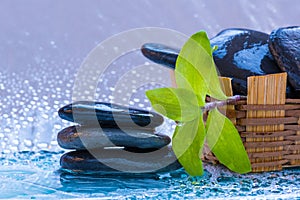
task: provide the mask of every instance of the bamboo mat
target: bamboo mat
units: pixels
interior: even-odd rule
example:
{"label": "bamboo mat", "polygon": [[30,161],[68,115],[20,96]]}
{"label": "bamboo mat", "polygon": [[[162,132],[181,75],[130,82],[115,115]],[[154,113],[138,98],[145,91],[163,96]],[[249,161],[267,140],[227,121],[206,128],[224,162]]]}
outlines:
{"label": "bamboo mat", "polygon": [[[279,74],[274,74],[263,76],[253,76],[248,78],[248,88],[247,105],[285,105],[286,85],[287,73],[281,73]],[[246,125],[246,132],[264,133],[275,132],[284,130],[284,123],[280,123],[279,118],[285,117],[285,110],[247,110],[247,119],[253,119],[258,118],[267,125],[260,125],[260,123],[257,125],[250,124]],[[274,162],[282,160],[282,156],[281,153],[276,154],[274,152],[278,152],[283,151],[283,145],[277,144],[279,145],[269,146],[263,146],[259,145],[251,147],[245,147],[248,153],[251,161],[251,163],[263,163]],[[262,142],[269,142],[284,141],[284,136],[268,137],[251,137],[246,137],[246,141],[255,144],[256,141],[258,145]],[[253,166],[259,166],[253,168],[253,171],[263,171],[276,170],[278,167],[281,168],[281,165],[275,166],[265,166],[262,164]],[[272,124],[268,123],[268,118],[275,118],[275,122]],[[250,156],[258,153],[263,153],[262,155],[254,157]],[[276,118],[278,118],[278,123],[276,123]],[[266,117],[266,120],[262,119]],[[271,167],[273,169],[268,169]],[[272,154],[268,153],[273,152]]]}

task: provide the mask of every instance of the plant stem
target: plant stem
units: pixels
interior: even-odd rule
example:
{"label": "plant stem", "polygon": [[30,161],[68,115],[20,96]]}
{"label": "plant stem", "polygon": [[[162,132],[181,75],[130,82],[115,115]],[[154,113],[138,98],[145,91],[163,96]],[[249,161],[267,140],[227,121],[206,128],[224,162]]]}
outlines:
{"label": "plant stem", "polygon": [[210,102],[206,104],[205,105],[205,106],[201,108],[202,112],[204,112],[214,109],[214,108],[224,106],[228,104],[233,104],[240,100],[246,100],[247,98],[246,96],[238,95],[234,95],[236,96],[232,96],[225,100],[221,101],[216,101]]}

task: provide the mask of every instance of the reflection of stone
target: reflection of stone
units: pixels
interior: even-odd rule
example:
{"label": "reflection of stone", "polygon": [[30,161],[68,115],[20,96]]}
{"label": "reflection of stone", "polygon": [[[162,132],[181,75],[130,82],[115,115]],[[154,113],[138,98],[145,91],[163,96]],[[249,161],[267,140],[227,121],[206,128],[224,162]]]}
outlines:
{"label": "reflection of stone", "polygon": [[111,172],[107,173],[97,172],[92,172],[90,171],[86,173],[77,173],[69,172],[69,170],[59,170],[58,172],[60,176],[60,182],[62,186],[59,190],[65,191],[69,193],[70,191],[74,191],[85,194],[89,193],[94,195],[96,190],[102,194],[105,192],[118,194],[120,192],[120,188],[127,190],[127,188],[147,189],[151,189],[155,188],[160,190],[164,188],[169,188],[172,184],[161,181],[158,181],[160,176],[154,173],[141,173],[137,174],[131,173],[123,173],[117,172],[113,173]]}
{"label": "reflection of stone", "polygon": [[92,125],[99,124],[103,127],[117,127],[118,125],[124,127],[133,127],[140,126],[150,128],[155,128],[163,123],[163,117],[155,113],[133,108],[118,105],[114,104],[100,102],[80,101],[65,106],[59,109],[58,113],[61,118],[69,121],[78,123],[82,125]]}
{"label": "reflection of stone", "polygon": [[99,148],[115,146],[127,147],[131,148],[144,149],[159,149],[169,144],[171,140],[168,136],[159,134],[154,134],[154,129],[142,129],[144,128],[136,129],[123,129],[123,130],[116,128],[106,128],[83,126],[72,126],[66,128],[59,132],[57,137],[58,143],[62,148],[69,149],[74,149],[78,150]]}
{"label": "reflection of stone", "polygon": [[166,147],[157,151],[148,153],[132,153],[126,152],[122,149],[100,149],[94,150],[90,152],[85,150],[69,152],[65,154],[61,157],[60,163],[63,169],[68,169],[78,171],[88,171],[111,172],[116,172],[118,171],[134,173],[150,172],[148,173],[157,172],[166,172],[176,170],[181,167],[174,154],[170,147]]}
{"label": "reflection of stone", "polygon": [[269,46],[270,50],[274,57],[277,63],[281,70],[286,71],[288,75],[288,79],[290,83],[296,90],[300,91],[300,26],[296,26],[292,27],[281,28],[274,30],[270,35],[270,39]]}

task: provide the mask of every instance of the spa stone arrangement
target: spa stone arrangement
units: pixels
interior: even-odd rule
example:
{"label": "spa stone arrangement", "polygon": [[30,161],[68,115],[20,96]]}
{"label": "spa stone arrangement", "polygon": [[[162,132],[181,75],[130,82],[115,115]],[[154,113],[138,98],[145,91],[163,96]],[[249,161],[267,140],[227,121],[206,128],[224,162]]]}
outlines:
{"label": "spa stone arrangement", "polygon": [[[210,39],[211,46],[219,46],[213,53],[213,57],[220,76],[232,78],[232,88],[234,94],[247,95],[247,78],[251,76],[255,76],[286,72],[288,75],[287,98],[300,98],[300,26],[294,26],[292,27],[280,28],[272,31],[270,35],[269,34],[253,30],[236,28],[225,29],[219,33],[214,37]],[[158,63],[173,69],[175,68],[175,64],[180,50],[169,47],[162,44],[148,43],[142,46],[142,52],[146,57],[154,62]]]}
{"label": "spa stone arrangement", "polygon": [[[166,172],[179,169],[181,166],[177,160],[169,144],[171,140],[165,133],[156,133],[155,128],[159,126],[164,122],[163,117],[156,113],[103,102],[75,102],[61,108],[58,112],[61,118],[73,122],[80,124],[63,129],[58,134],[58,143],[62,148],[75,150],[62,155],[60,163],[62,168],[77,171],[89,171],[112,172],[118,171],[133,172]],[[218,49],[213,54],[214,60],[221,76],[232,78],[232,86],[234,94],[247,95],[247,77],[253,76],[287,72],[288,76],[288,82],[286,92],[288,98],[300,98],[300,27],[287,27],[277,29],[268,34],[253,30],[232,28],[224,30],[211,39],[211,46],[217,45]],[[155,62],[174,69],[179,50],[160,44],[149,43],[144,45],[141,50],[146,57]],[[124,152],[132,153],[126,156]],[[109,148],[115,146],[120,148]],[[160,152],[155,154],[150,154],[154,152]]]}
{"label": "spa stone arrangement", "polygon": [[62,148],[75,150],[62,155],[60,163],[62,168],[77,171],[88,171],[111,172],[119,171],[135,173],[142,172],[166,172],[182,168],[168,144],[172,140],[166,135],[155,131],[156,127],[161,125],[164,121],[163,117],[156,113],[146,111],[118,105],[109,103],[82,101],[67,105],[61,108],[58,112],[61,118],[72,122],[80,124],[80,125],[71,126],[64,129],[59,132],[57,137],[58,143]]}

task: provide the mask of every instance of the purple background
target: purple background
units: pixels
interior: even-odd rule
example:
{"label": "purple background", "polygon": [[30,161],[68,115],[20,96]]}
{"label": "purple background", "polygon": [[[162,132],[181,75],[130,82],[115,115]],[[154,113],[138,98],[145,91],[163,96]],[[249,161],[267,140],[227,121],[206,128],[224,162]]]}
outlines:
{"label": "purple background", "polygon": [[[0,139],[0,151],[17,151],[25,149],[45,148],[50,149],[57,146],[56,139],[56,133],[67,125],[57,115],[56,111],[60,107],[71,102],[72,90],[76,73],[84,59],[92,49],[104,40],[123,31],[135,28],[152,27],[159,27],[172,29],[190,35],[200,30],[206,30],[209,36],[213,36],[225,28],[239,27],[249,28],[269,33],[276,28],[284,26],[299,25],[300,13],[300,4],[298,0],[278,0],[274,1],[268,0],[230,0],[190,1],[184,0],[180,1],[168,0],[164,1],[158,0],[145,1],[135,0],[65,0],[61,1],[47,0],[1,0],[0,5]],[[136,65],[130,60],[121,60],[116,69],[116,75],[107,75],[107,85],[99,93],[99,100],[108,101],[110,96],[106,93],[112,83],[108,82],[130,69],[130,65]],[[136,59],[147,62],[139,53]],[[170,75],[161,73],[161,80]]]}

